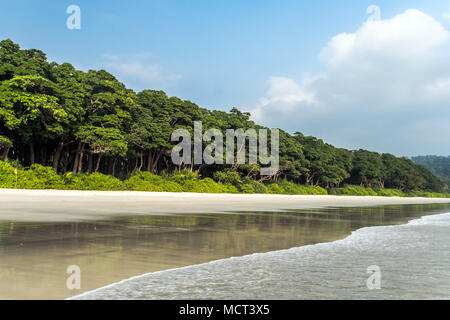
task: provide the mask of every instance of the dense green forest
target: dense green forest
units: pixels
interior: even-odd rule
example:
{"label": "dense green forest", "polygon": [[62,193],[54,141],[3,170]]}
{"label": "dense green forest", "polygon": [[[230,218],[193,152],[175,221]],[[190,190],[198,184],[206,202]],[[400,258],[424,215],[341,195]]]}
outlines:
{"label": "dense green forest", "polygon": [[411,158],[416,164],[422,165],[429,169],[432,173],[439,177],[446,185],[447,191],[450,184],[450,156],[445,157],[443,156],[436,156],[430,155],[428,156],[418,156]]}
{"label": "dense green forest", "polygon": [[[135,185],[143,182],[164,179],[165,183],[172,183],[175,191],[190,191],[186,181],[202,181],[208,184],[216,183],[224,188],[222,192],[246,192],[301,193],[300,188],[320,193],[346,194],[352,188],[368,188],[381,196],[385,189],[395,189],[402,194],[422,192],[443,192],[444,184],[427,169],[409,159],[363,150],[352,151],[335,147],[317,138],[297,132],[292,135],[280,129],[280,169],[273,176],[261,176],[259,165],[196,165],[192,162],[177,166],[172,163],[170,156],[173,145],[170,138],[174,129],[185,128],[192,132],[194,121],[202,121],[204,130],[214,128],[224,131],[228,129],[265,128],[250,121],[250,114],[234,108],[229,112],[205,109],[198,106],[193,102],[167,96],[163,91],[147,90],[137,93],[130,89],[105,70],[79,71],[68,63],[59,64],[47,61],[45,53],[37,49],[22,50],[19,45],[8,39],[0,42],[0,161],[0,176],[8,174],[8,182],[3,181],[3,186],[27,187],[27,178],[55,174],[52,179],[60,179],[53,187],[69,186],[73,188],[89,189],[89,179],[115,179],[116,187],[107,187],[113,189],[148,190]],[[53,184],[47,179],[40,187],[49,187]],[[12,168],[19,168],[18,173],[11,172]],[[160,186],[165,192],[174,190]]]}

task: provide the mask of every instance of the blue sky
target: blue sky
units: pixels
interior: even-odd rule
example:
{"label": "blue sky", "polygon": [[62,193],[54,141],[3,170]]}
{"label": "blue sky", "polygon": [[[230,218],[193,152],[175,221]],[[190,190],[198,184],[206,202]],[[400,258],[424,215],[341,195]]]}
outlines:
{"label": "blue sky", "polygon": [[[393,142],[367,133],[368,129],[397,133],[388,129],[398,125],[397,114],[388,112],[387,106],[398,98],[384,99],[381,106],[369,106],[381,119],[374,128],[354,127],[352,131],[329,130],[334,120],[318,114],[312,120],[307,108],[301,106],[305,99],[297,97],[309,89],[302,82],[313,83],[317,87],[323,74],[340,82],[329,62],[319,57],[332,38],[341,33],[356,33],[368,17],[366,10],[370,4],[381,7],[381,19],[391,19],[409,9],[415,9],[431,17],[446,29],[450,29],[450,20],[446,14],[450,12],[450,3],[446,1],[354,1],[220,0],[198,1],[98,0],[94,1],[16,0],[2,4],[0,11],[0,38],[10,38],[25,48],[37,48],[46,52],[50,60],[69,62],[84,70],[105,68],[136,91],[148,88],[165,90],[168,94],[191,100],[203,107],[226,110],[236,107],[245,110],[253,110],[259,115],[254,119],[268,125],[280,127],[292,132],[296,130],[321,137],[340,146],[352,148],[367,147],[377,151],[408,155],[423,153],[450,154],[450,144],[422,141],[422,145],[408,141],[408,134]],[[76,3],[81,9],[81,30],[66,29],[66,7]],[[273,104],[287,99],[272,97],[281,92],[296,96],[294,106],[280,107],[285,112],[279,118]],[[424,130],[435,125],[427,126],[407,117],[403,118],[407,130]],[[337,102],[329,101],[319,104],[322,108],[327,103],[331,109]],[[427,21],[416,15],[409,17],[414,21]],[[439,75],[434,81],[447,78]],[[442,116],[434,121],[443,122]],[[418,111],[414,116],[423,117]],[[439,50],[445,50],[445,46],[439,46]],[[327,83],[325,87],[334,92]],[[424,101],[422,108],[428,107]],[[432,68],[426,64],[423,68]],[[345,94],[340,91],[335,95]]]}

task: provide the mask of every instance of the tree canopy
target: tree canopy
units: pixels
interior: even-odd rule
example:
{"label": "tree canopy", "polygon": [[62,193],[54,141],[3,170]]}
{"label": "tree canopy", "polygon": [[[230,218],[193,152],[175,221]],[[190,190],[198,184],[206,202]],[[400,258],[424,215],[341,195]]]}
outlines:
{"label": "tree canopy", "polygon": [[[153,174],[162,174],[184,169],[221,181],[245,181],[249,179],[272,183],[281,179],[300,184],[328,188],[336,188],[349,184],[375,188],[395,188],[403,191],[420,190],[440,193],[444,187],[443,183],[426,168],[408,159],[364,150],[353,151],[335,147],[315,137],[305,136],[298,131],[293,135],[280,129],[280,169],[270,177],[261,177],[259,165],[198,165],[193,162],[173,165],[170,155],[173,146],[171,135],[174,130],[181,128],[193,133],[195,121],[202,121],[204,130],[215,128],[224,133],[228,129],[257,129],[264,128],[251,121],[250,114],[233,107],[230,112],[205,109],[192,102],[175,97],[168,97],[163,91],[147,90],[137,93],[130,89],[105,70],[78,71],[69,63],[59,64],[47,61],[46,55],[40,50],[22,50],[19,45],[8,39],[0,42],[0,160],[13,159],[25,167],[38,164],[52,167],[55,172],[61,173],[72,172],[76,174],[97,172],[125,178],[138,171],[147,171]],[[259,188],[256,184],[246,183],[252,188]],[[421,161],[424,165],[430,161]]]}

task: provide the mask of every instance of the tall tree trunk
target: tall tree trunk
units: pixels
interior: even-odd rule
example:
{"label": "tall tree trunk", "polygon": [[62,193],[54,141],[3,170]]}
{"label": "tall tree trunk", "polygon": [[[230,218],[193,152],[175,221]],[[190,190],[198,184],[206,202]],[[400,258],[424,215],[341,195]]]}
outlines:
{"label": "tall tree trunk", "polygon": [[200,165],[196,172],[199,174],[200,174],[202,170],[202,169],[207,165],[203,163],[203,164]]}
{"label": "tall tree trunk", "polygon": [[40,164],[41,163],[44,166],[48,165],[47,164],[47,145],[45,145],[40,148],[41,160]]}
{"label": "tall tree trunk", "polygon": [[142,170],[144,160],[143,159],[143,153],[141,150],[140,155],[140,162],[139,171],[141,171],[141,168]]}
{"label": "tall tree trunk", "polygon": [[163,152],[163,150],[159,151],[156,157],[156,160],[155,158],[153,162],[152,160],[151,173],[154,173],[156,169],[157,171],[159,161],[161,156]]}
{"label": "tall tree trunk", "polygon": [[30,144],[30,163],[32,166],[35,162],[35,159],[34,144]]}
{"label": "tall tree trunk", "polygon": [[25,163],[26,155],[26,148],[24,144],[21,148],[21,163],[23,164]]}
{"label": "tall tree trunk", "polygon": [[135,163],[134,167],[133,172],[136,172],[138,167],[138,158],[134,158],[135,162]]}
{"label": "tall tree trunk", "polygon": [[73,171],[72,169],[73,174],[76,174],[78,169],[78,165],[79,157],[78,151],[75,155],[73,167]]}
{"label": "tall tree trunk", "polygon": [[167,171],[168,173],[169,171],[169,163],[167,159],[168,158],[163,158],[166,165]]}
{"label": "tall tree trunk", "polygon": [[63,172],[64,174],[67,173],[68,169],[68,167],[70,159],[70,153],[68,149],[65,154],[63,169]]}
{"label": "tall tree trunk", "polygon": [[96,172],[98,172],[100,164],[102,157],[102,156],[100,153],[99,155],[96,166],[95,171]]}
{"label": "tall tree trunk", "polygon": [[83,164],[84,152],[80,152],[78,164],[77,173],[81,173],[83,169]]}
{"label": "tall tree trunk", "polygon": [[88,173],[91,173],[93,170],[93,160],[94,154],[91,152],[87,154],[88,160]]}
{"label": "tall tree trunk", "polygon": [[147,169],[148,172],[153,173],[152,170],[152,153],[150,150],[148,153]]}
{"label": "tall tree trunk", "polygon": [[78,164],[77,173],[81,173],[83,169],[84,152],[82,152],[84,151],[80,152],[79,160]]}
{"label": "tall tree trunk", "polygon": [[64,143],[65,142],[61,141],[59,143],[56,151],[53,158],[53,162],[52,166],[54,171],[56,172],[58,171],[58,167],[61,154],[62,151],[64,147]]}
{"label": "tall tree trunk", "polygon": [[112,167],[111,172],[112,170],[112,176],[115,176],[115,168],[117,160],[117,157],[115,157],[112,163]]}
{"label": "tall tree trunk", "polygon": [[79,141],[75,156],[73,170],[73,174],[76,174],[78,171],[78,166],[80,158],[80,149],[81,151],[82,143],[80,142]]}
{"label": "tall tree trunk", "polygon": [[85,144],[83,143],[81,147],[79,158],[78,164],[78,168],[77,172],[80,173],[82,172],[83,165],[84,149]]}

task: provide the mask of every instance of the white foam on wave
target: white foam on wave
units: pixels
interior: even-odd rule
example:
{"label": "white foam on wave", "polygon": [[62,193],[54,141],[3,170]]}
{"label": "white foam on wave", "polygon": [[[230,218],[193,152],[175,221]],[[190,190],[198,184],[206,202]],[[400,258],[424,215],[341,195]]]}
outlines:
{"label": "white foam on wave", "polygon": [[415,219],[408,222],[408,225],[435,225],[446,226],[450,225],[450,212],[448,213],[444,213],[442,214],[425,216],[418,219]]}

